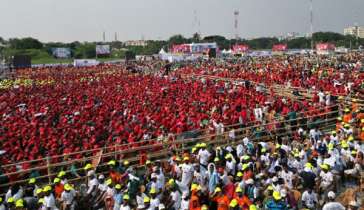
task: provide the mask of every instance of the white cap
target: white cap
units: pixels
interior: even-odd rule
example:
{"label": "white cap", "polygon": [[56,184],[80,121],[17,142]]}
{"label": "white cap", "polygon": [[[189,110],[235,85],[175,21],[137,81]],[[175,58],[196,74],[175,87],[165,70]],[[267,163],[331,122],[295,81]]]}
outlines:
{"label": "white cap", "polygon": [[158,170],[158,166],[154,166],[156,167],[153,167],[153,171],[157,171]]}
{"label": "white cap", "polygon": [[335,199],[335,193],[332,191],[331,190],[328,194],[328,198],[331,199]]}
{"label": "white cap", "polygon": [[157,175],[154,173],[152,173],[151,176],[151,178],[157,178]]}
{"label": "white cap", "polygon": [[159,204],[159,209],[165,209],[165,205],[163,204]]}
{"label": "white cap", "polygon": [[280,194],[282,197],[286,197],[287,195],[287,190],[286,189],[282,189],[280,193]]}
{"label": "white cap", "polygon": [[359,207],[358,203],[356,201],[352,201],[348,204],[355,207]]}
{"label": "white cap", "polygon": [[253,178],[252,180],[251,178],[247,180],[246,183],[247,184],[254,184]]}
{"label": "white cap", "polygon": [[275,175],[272,179],[273,182],[278,182],[278,179]]}
{"label": "white cap", "polygon": [[181,197],[183,199],[189,196],[189,192],[188,191],[184,191]]}
{"label": "white cap", "polygon": [[104,175],[101,174],[101,176],[100,174],[98,178],[100,179],[104,179]]}
{"label": "white cap", "polygon": [[322,141],[320,140],[318,140],[317,143],[322,143]]}
{"label": "white cap", "polygon": [[91,176],[95,173],[93,172],[95,171],[92,170],[88,171],[88,172],[87,176]]}

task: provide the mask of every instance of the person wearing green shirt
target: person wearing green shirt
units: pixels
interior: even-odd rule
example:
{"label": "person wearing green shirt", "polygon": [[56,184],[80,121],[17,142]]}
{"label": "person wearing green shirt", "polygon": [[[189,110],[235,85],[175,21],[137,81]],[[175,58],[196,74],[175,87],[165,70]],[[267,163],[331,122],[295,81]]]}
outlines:
{"label": "person wearing green shirt", "polygon": [[[40,176],[39,172],[35,170],[34,172],[33,170],[29,177],[29,179],[40,177]],[[43,181],[40,179],[36,179],[36,183],[39,183]]]}
{"label": "person wearing green shirt", "polygon": [[267,194],[263,200],[263,205],[265,206],[272,198],[273,200],[273,188],[272,186],[268,186],[267,190],[268,188],[268,192]]}
{"label": "person wearing green shirt", "polygon": [[293,121],[290,121],[291,126],[293,126],[297,125],[297,121],[295,120],[297,117],[297,113],[294,111],[292,107],[290,108],[291,110],[291,112],[290,112],[286,115],[290,117],[288,118]]}
{"label": "person wearing green shirt", "polygon": [[133,201],[134,198],[135,200],[136,198],[136,194],[138,190],[141,186],[143,182],[143,180],[141,176],[139,175],[138,168],[134,167],[136,168],[133,168],[133,172],[132,176],[130,173],[128,182],[129,188],[128,193]]}

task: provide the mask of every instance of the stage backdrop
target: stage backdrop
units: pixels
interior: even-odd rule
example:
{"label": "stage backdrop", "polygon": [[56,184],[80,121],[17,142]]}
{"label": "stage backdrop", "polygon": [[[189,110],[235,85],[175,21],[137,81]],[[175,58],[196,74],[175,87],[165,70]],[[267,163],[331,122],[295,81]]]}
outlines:
{"label": "stage backdrop", "polygon": [[325,43],[321,43],[323,44],[316,44],[316,52],[319,54],[329,54],[334,53],[335,49],[335,44]]}
{"label": "stage backdrop", "polygon": [[276,54],[284,54],[282,53],[287,52],[287,44],[281,44],[277,45],[273,45],[273,53]]}
{"label": "stage backdrop", "polygon": [[249,53],[249,46],[247,45],[233,45],[233,50],[234,54],[242,54]]}

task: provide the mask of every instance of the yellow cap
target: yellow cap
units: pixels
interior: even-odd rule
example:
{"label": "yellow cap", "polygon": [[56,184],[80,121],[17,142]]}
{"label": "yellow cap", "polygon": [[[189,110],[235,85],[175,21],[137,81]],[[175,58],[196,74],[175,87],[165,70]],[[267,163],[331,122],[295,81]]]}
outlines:
{"label": "yellow cap", "polygon": [[350,124],[345,124],[344,127],[350,127]]}
{"label": "yellow cap", "polygon": [[202,189],[199,185],[196,189],[196,191],[202,190]]}
{"label": "yellow cap", "polygon": [[276,152],[273,153],[274,155],[278,155],[278,153]]}
{"label": "yellow cap", "polygon": [[7,204],[8,203],[14,202],[14,198],[12,197],[11,197],[7,200]]}
{"label": "yellow cap", "polygon": [[242,170],[246,170],[244,169],[248,168],[248,164],[244,164],[242,167]]}
{"label": "yellow cap", "polygon": [[149,197],[145,197],[143,201],[143,202],[148,203],[146,202],[150,202],[150,198]]}
{"label": "yellow cap", "polygon": [[324,164],[320,166],[322,168],[328,170],[329,169],[328,165]]}
{"label": "yellow cap", "polygon": [[59,178],[55,178],[54,181],[54,183],[60,182],[60,179]]}
{"label": "yellow cap", "polygon": [[354,140],[354,137],[350,136],[348,139],[349,141]]}
{"label": "yellow cap", "polygon": [[273,187],[272,186],[268,186],[267,190],[268,189],[269,190],[273,190]]}
{"label": "yellow cap", "polygon": [[129,200],[130,198],[131,197],[127,194],[123,196],[123,200]]}
{"label": "yellow cap", "polygon": [[17,202],[15,207],[17,208],[18,207],[24,207],[23,203],[18,202],[20,203]]}
{"label": "yellow cap", "polygon": [[273,197],[277,200],[280,200],[281,198],[280,193],[278,191],[274,191],[273,193]]}
{"label": "yellow cap", "polygon": [[361,119],[361,122],[364,123],[364,119]]}
{"label": "yellow cap", "polygon": [[351,154],[356,155],[357,154],[356,151],[352,151]]}
{"label": "yellow cap", "polygon": [[342,95],[341,97],[340,95],[338,99],[343,99]]}
{"label": "yellow cap", "polygon": [[108,162],[107,165],[115,165],[117,163],[113,160],[112,160]]}
{"label": "yellow cap", "polygon": [[232,155],[231,154],[227,154],[225,158],[225,159],[232,158]]}
{"label": "yellow cap", "polygon": [[345,112],[350,112],[350,110],[349,109],[345,109]]}
{"label": "yellow cap", "polygon": [[192,153],[194,153],[197,149],[198,148],[192,148]]}
{"label": "yellow cap", "polygon": [[252,203],[249,207],[249,210],[258,210],[258,208],[253,204]]}
{"label": "yellow cap", "polygon": [[242,192],[242,190],[239,186],[236,190],[236,192]]}
{"label": "yellow cap", "polygon": [[185,156],[187,157],[184,157],[184,160],[189,160],[189,157]]}
{"label": "yellow cap", "polygon": [[221,147],[217,147],[218,150],[221,150]]}
{"label": "yellow cap", "polygon": [[342,121],[342,117],[338,117],[337,120]]}
{"label": "yellow cap", "polygon": [[207,146],[206,143],[201,143],[201,147],[206,147]]}
{"label": "yellow cap", "polygon": [[191,192],[192,191],[197,188],[198,185],[196,184],[192,184],[191,188]]}
{"label": "yellow cap", "polygon": [[356,109],[355,112],[357,112],[357,113],[361,111],[358,109]]}
{"label": "yellow cap", "polygon": [[181,165],[180,163],[178,167],[182,167],[183,166],[182,162]]}
{"label": "yellow cap", "polygon": [[330,143],[329,145],[329,149],[332,150],[333,150],[334,147],[333,144]]}
{"label": "yellow cap", "polygon": [[148,160],[147,159],[146,164],[150,164],[151,162],[152,161]]}
{"label": "yellow cap", "polygon": [[177,158],[176,156],[175,161],[180,161],[181,160],[178,156]]}
{"label": "yellow cap", "polygon": [[336,131],[332,131],[332,134],[336,134]]}
{"label": "yellow cap", "polygon": [[71,190],[73,188],[68,184],[67,183],[64,187],[65,190]]}
{"label": "yellow cap", "polygon": [[221,190],[218,186],[215,190],[215,194],[217,192],[221,192]]}
{"label": "yellow cap", "polygon": [[197,142],[196,147],[200,147],[202,146],[198,143]]}
{"label": "yellow cap", "polygon": [[243,173],[242,172],[238,172],[237,175],[237,177],[242,177],[243,175]]}
{"label": "yellow cap", "polygon": [[29,180],[29,183],[35,183],[36,180],[33,178]]}
{"label": "yellow cap", "polygon": [[280,148],[282,146],[280,144],[276,144],[276,148]]}
{"label": "yellow cap", "polygon": [[229,205],[229,206],[234,207],[237,205],[238,205],[238,201],[235,199],[233,199],[233,201],[232,199]]}
{"label": "yellow cap", "polygon": [[91,164],[87,164],[84,168],[84,170],[91,169],[92,167],[92,165]]}
{"label": "yellow cap", "polygon": [[108,185],[112,184],[112,180],[110,179],[107,180],[107,185]]}
{"label": "yellow cap", "polygon": [[156,191],[153,187],[150,191],[151,195],[152,194],[156,193]]}
{"label": "yellow cap", "polygon": [[170,184],[174,183],[174,179],[170,179],[169,181],[169,185]]}
{"label": "yellow cap", "polygon": [[356,99],[352,99],[353,103],[354,102],[358,101]]}
{"label": "yellow cap", "polygon": [[121,189],[121,185],[119,184],[118,184],[114,187],[117,189]]}
{"label": "yellow cap", "polygon": [[51,190],[51,187],[50,186],[46,186],[45,188],[44,186],[43,192],[46,192]]}
{"label": "yellow cap", "polygon": [[208,209],[206,205],[203,205],[201,209],[202,210],[207,210]]}
{"label": "yellow cap", "polygon": [[43,203],[44,199],[45,198],[40,198],[38,202],[39,203]]}
{"label": "yellow cap", "polygon": [[295,157],[299,157],[299,154],[297,153],[293,156]]}
{"label": "yellow cap", "polygon": [[306,167],[310,168],[314,168],[312,164],[308,162],[307,164],[306,162]]}
{"label": "yellow cap", "polygon": [[249,160],[250,158],[247,154],[244,158],[244,160]]}
{"label": "yellow cap", "polygon": [[344,141],[343,140],[342,146],[343,148],[347,148],[348,146],[346,142]]}
{"label": "yellow cap", "polygon": [[38,190],[37,188],[37,192],[36,190],[37,195],[42,192],[42,189],[40,188]]}
{"label": "yellow cap", "polygon": [[124,160],[124,165],[128,165],[129,163],[130,162],[126,160],[125,162]]}
{"label": "yellow cap", "polygon": [[59,177],[67,175],[66,174],[66,172],[62,171],[61,171],[58,176]]}
{"label": "yellow cap", "polygon": [[216,156],[214,160],[215,162],[220,160],[219,159],[218,157],[217,157]]}
{"label": "yellow cap", "polygon": [[266,149],[264,148],[260,151],[262,152],[266,152]]}

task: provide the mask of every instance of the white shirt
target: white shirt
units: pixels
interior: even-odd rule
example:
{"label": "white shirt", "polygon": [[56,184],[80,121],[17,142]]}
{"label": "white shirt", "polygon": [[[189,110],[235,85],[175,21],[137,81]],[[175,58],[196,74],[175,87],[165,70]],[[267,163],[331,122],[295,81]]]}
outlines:
{"label": "white shirt", "polygon": [[182,198],[180,210],[189,210],[190,206],[190,200],[189,199],[186,201],[183,199]]}
{"label": "white shirt", "polygon": [[259,143],[262,147],[262,148],[266,149],[267,152],[270,148],[270,147],[267,143],[263,142],[259,142],[258,145]]}
{"label": "white shirt", "polygon": [[137,208],[144,208],[144,198],[147,197],[146,194],[142,193],[141,196],[136,195],[138,196],[136,196],[137,206],[138,204]]}
{"label": "white shirt", "polygon": [[94,185],[95,187],[95,188],[92,192],[91,194],[94,196],[96,194],[96,190],[98,185],[98,180],[95,178],[94,178],[90,181],[89,182],[87,193],[90,193]]}
{"label": "white shirt", "polygon": [[99,188],[100,193],[103,192],[105,192],[107,189],[108,188],[107,183],[105,180],[103,183],[99,183],[98,186],[98,190]]}
{"label": "white shirt", "polygon": [[159,174],[157,174],[157,179],[161,184],[161,186],[164,186],[165,182],[165,178],[163,172],[162,174],[161,170]]}
{"label": "white shirt", "polygon": [[15,204],[18,200],[23,198],[23,190],[21,189],[19,189],[17,193],[13,196],[14,200],[14,202]]}
{"label": "white shirt", "polygon": [[226,170],[227,172],[233,174],[231,175],[235,176],[235,163],[232,159],[230,162],[226,161]]}
{"label": "white shirt", "polygon": [[112,195],[114,198],[114,196],[116,193],[116,191],[114,187],[110,188],[109,186],[106,192],[106,195]]}
{"label": "white shirt", "polygon": [[33,191],[33,195],[34,197],[37,196],[37,191],[39,188],[35,183],[35,187]]}
{"label": "white shirt", "polygon": [[65,178],[64,180],[60,180],[60,183],[64,185],[68,184],[68,180]]}
{"label": "white shirt", "polygon": [[305,202],[306,205],[310,208],[314,208],[314,204],[315,206],[314,202],[318,202],[316,194],[313,192],[312,191],[310,195],[308,192],[309,191],[305,191],[302,196],[302,201]]}
{"label": "white shirt", "polygon": [[340,144],[341,143],[340,140],[338,136],[335,136],[331,135],[330,138],[330,144],[331,142],[334,146]]}
{"label": "white shirt", "polygon": [[267,152],[266,155],[262,154],[260,158],[262,162],[263,161],[265,164],[265,165],[269,166],[270,162],[269,155]]}
{"label": "white shirt", "polygon": [[293,184],[292,182],[294,178],[294,176],[292,172],[288,171],[288,172],[287,174],[284,170],[281,172],[281,176],[284,180],[284,184],[291,189],[293,188]]}
{"label": "white shirt", "polygon": [[196,181],[197,181],[200,186],[205,186],[206,173],[203,173],[200,169],[200,172],[194,171],[194,177]]}
{"label": "white shirt", "polygon": [[193,165],[189,163],[189,164],[184,163],[182,167],[182,183],[187,184],[188,184],[192,177],[192,173],[194,170],[194,169]]}
{"label": "white shirt", "polygon": [[178,181],[179,180],[175,180],[175,182],[179,187],[179,188],[182,193],[186,191],[189,192],[188,186],[187,185],[183,183]]}
{"label": "white shirt", "polygon": [[230,180],[228,176],[224,173],[223,174],[221,177],[219,173],[218,175],[220,179],[221,179],[224,186],[228,185],[230,182]]}
{"label": "white shirt", "polygon": [[176,192],[171,192],[172,199],[174,202],[173,206],[176,210],[180,208],[181,204],[181,196],[179,191],[174,191]]}
{"label": "white shirt", "polygon": [[205,165],[205,167],[208,163],[208,158],[211,154],[207,151],[209,150],[203,149],[205,150],[200,150],[198,154],[198,158],[200,158],[200,164]]}
{"label": "white shirt", "polygon": [[155,199],[151,198],[150,200],[150,204],[151,206],[159,208],[160,201],[157,196]]}
{"label": "white shirt", "polygon": [[130,209],[129,205],[125,206],[124,205],[123,203],[120,207],[120,210],[130,210]]}
{"label": "white shirt", "polygon": [[43,209],[48,210],[46,209],[50,207],[51,210],[55,210],[58,209],[55,205],[55,200],[53,194],[48,195],[50,196],[45,196],[44,199],[42,206],[42,209],[43,210]]}
{"label": "white shirt", "polygon": [[239,182],[238,187],[239,188],[243,189],[242,190],[242,194],[245,195],[245,192],[246,184],[243,178],[241,182]]}
{"label": "white shirt", "polygon": [[75,190],[73,189],[72,188],[68,194],[66,191],[64,191],[62,192],[61,197],[61,201],[62,201],[69,205],[70,203],[71,205],[71,202],[76,196]]}
{"label": "white shirt", "polygon": [[[151,187],[152,188],[154,188],[157,192],[163,187],[159,181],[157,179],[156,182],[152,182]],[[157,195],[157,198],[162,199],[163,193],[161,193]]]}
{"label": "white shirt", "polygon": [[321,103],[325,102],[324,97],[325,96],[323,92],[321,92],[318,94],[319,98],[319,102]]}
{"label": "white shirt", "polygon": [[274,183],[272,183],[272,188],[273,186],[274,191],[276,191],[280,192],[282,188],[280,184],[278,182],[277,185],[274,185]]}
{"label": "white shirt", "polygon": [[324,205],[323,209],[321,210],[345,210],[345,207],[341,204],[337,202],[331,202],[329,203]]}
{"label": "white shirt", "polygon": [[292,164],[293,167],[297,169],[298,173],[299,173],[304,169],[302,164],[301,161],[299,161],[295,160]]}
{"label": "white shirt", "polygon": [[3,204],[1,205],[0,206],[0,210],[5,210],[5,206]]}
{"label": "white shirt", "polygon": [[325,172],[321,171],[320,175],[322,178],[322,183],[325,185],[329,185],[332,181],[333,183],[333,176],[331,172],[323,173]]}

